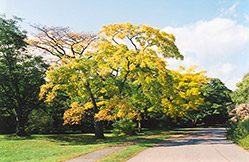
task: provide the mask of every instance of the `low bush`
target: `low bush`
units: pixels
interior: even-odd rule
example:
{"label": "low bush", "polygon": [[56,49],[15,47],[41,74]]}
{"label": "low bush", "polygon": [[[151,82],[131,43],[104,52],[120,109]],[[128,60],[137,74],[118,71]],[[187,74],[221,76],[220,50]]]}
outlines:
{"label": "low bush", "polygon": [[50,133],[52,131],[53,127],[53,121],[54,121],[52,117],[48,112],[41,110],[34,110],[30,113],[29,117],[27,129],[26,131],[30,133],[39,133],[37,134],[46,133]]}
{"label": "low bush", "polygon": [[132,120],[124,119],[123,120],[115,121],[117,122],[113,123],[113,128],[114,126],[113,133],[114,135],[119,136],[129,135],[133,135],[135,134],[136,126],[136,122],[135,124]]}

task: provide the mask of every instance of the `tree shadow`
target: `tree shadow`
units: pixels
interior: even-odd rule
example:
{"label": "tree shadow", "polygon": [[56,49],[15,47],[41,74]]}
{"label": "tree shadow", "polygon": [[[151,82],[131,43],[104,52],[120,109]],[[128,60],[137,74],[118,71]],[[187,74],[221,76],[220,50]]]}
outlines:
{"label": "tree shadow", "polygon": [[[112,133],[108,133],[109,135],[107,135],[105,139],[95,139],[94,134],[57,134],[37,135],[33,135],[26,137],[20,137],[12,135],[8,136],[5,136],[4,139],[9,140],[16,140],[14,141],[23,140],[31,140],[35,139],[47,140],[51,142],[57,143],[57,144],[65,146],[70,145],[86,145],[101,144],[105,144],[114,145],[121,144],[127,142],[133,142],[140,141],[144,140],[144,137],[156,134],[160,134],[166,131],[164,130],[155,130],[153,131],[147,131],[143,133],[138,133],[137,135],[131,136],[111,136],[110,134]],[[147,144],[149,144],[154,141],[152,139],[146,139]],[[181,134],[178,130],[172,134]]]}
{"label": "tree shadow", "polygon": [[21,137],[13,134],[9,135],[7,135],[2,139],[9,140],[17,140],[15,141],[22,140],[29,140],[34,139],[37,137],[29,136],[25,136]]}
{"label": "tree shadow", "polygon": [[145,135],[146,133],[146,136],[155,134],[159,134],[164,131],[162,130],[163,131],[158,131],[142,133],[132,136],[113,136],[109,135],[112,133],[107,133],[107,137],[106,135],[105,139],[96,139],[94,136],[94,134],[58,134],[38,135],[33,135],[26,137],[20,137],[12,135],[6,136],[3,138],[6,140],[16,140],[14,141],[29,140],[37,139],[46,140],[56,143],[60,145],[82,145],[101,144],[107,144],[113,145],[120,144],[126,142],[130,142],[136,140],[142,139]]}
{"label": "tree shadow", "polygon": [[226,145],[233,144],[228,140],[224,137],[226,130],[222,128],[206,128],[204,129],[198,129],[192,130],[187,133],[182,137],[177,137],[166,140],[152,147],[172,147],[190,145],[205,145],[224,144]]}

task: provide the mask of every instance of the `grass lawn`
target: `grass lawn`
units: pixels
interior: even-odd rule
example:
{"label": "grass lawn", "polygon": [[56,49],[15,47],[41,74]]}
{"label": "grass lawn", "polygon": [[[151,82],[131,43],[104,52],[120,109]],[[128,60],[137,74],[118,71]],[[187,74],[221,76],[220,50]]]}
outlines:
{"label": "grass lawn", "polygon": [[0,162],[22,162],[20,161],[27,162],[36,162],[41,161],[52,162],[65,160],[97,150],[103,148],[120,143],[131,141],[140,138],[150,135],[163,133],[167,131],[162,131],[156,130],[158,131],[143,131],[145,132],[134,136],[124,137],[115,137],[110,133],[105,134],[106,140],[95,140],[94,134],[74,134],[52,135],[33,135],[30,137],[14,137],[7,135],[0,135]]}

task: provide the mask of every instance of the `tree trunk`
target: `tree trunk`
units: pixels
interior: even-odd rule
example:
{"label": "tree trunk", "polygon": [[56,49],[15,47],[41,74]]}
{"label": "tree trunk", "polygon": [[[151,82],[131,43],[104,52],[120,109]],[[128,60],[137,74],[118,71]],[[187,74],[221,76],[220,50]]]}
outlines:
{"label": "tree trunk", "polygon": [[19,136],[25,136],[27,135],[25,131],[25,125],[23,110],[24,101],[22,97],[21,96],[20,88],[19,87],[18,78],[15,78],[14,83],[14,85],[16,93],[17,104],[15,109],[16,113],[16,123],[17,121],[16,134]]}
{"label": "tree trunk", "polygon": [[96,121],[95,119],[94,123],[95,131],[95,138],[98,139],[104,139],[105,138],[103,133],[103,129],[102,122],[100,121]]}
{"label": "tree trunk", "polygon": [[[106,138],[104,136],[102,122],[100,121],[96,121],[96,119],[94,119],[94,124],[95,134],[95,138],[98,139],[102,139]],[[89,84],[88,82],[86,87],[90,95],[91,101],[93,106],[94,114],[98,113],[98,108],[94,97],[89,86]]]}
{"label": "tree trunk", "polygon": [[138,132],[141,133],[142,132],[141,129],[141,120],[138,120]]}
{"label": "tree trunk", "polygon": [[17,122],[16,133],[16,135],[21,136],[26,136],[27,134],[25,131],[24,121],[23,120],[19,118]]}
{"label": "tree trunk", "polygon": [[23,117],[22,110],[21,108],[17,108],[16,113],[17,111],[16,118],[16,124],[17,122],[16,131],[16,135],[21,136],[26,136],[27,134],[25,131],[25,123]]}

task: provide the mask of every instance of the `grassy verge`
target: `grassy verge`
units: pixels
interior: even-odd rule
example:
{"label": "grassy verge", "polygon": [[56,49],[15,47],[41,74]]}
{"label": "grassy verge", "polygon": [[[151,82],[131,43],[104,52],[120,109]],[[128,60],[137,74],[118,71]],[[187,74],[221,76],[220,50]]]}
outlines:
{"label": "grassy verge", "polygon": [[242,147],[249,151],[249,135],[244,138],[238,141],[238,144]]}
{"label": "grassy verge", "polygon": [[30,137],[15,137],[7,135],[0,135],[0,162],[13,162],[11,161],[19,162],[23,161],[28,162],[36,162],[40,161],[53,162],[65,160],[85,154],[96,150],[111,146],[117,144],[135,140],[149,135],[158,134],[165,132],[163,131],[146,131],[135,136],[123,137],[115,137],[110,133],[105,133],[106,139],[104,140],[95,140],[94,134],[74,134],[52,135],[33,135]]}
{"label": "grassy verge", "polygon": [[151,139],[147,139],[141,142],[134,145],[129,145],[131,146],[126,147],[123,149],[108,156],[103,158],[97,162],[122,162],[126,161],[140,152],[144,150],[149,147],[150,147],[164,139],[168,138],[174,135],[183,133],[183,131],[177,131],[177,132],[170,134],[159,136]]}

